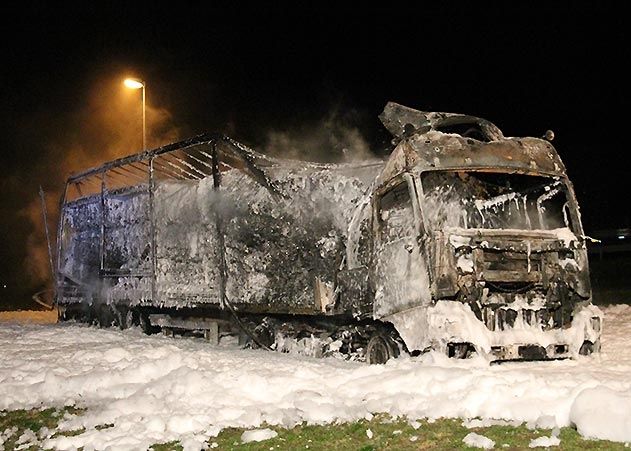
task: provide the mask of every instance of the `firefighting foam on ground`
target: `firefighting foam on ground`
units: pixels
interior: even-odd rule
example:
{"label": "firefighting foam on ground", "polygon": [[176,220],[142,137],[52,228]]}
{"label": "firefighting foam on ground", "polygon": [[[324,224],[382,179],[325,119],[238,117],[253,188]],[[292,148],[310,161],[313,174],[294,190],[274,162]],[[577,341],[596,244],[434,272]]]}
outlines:
{"label": "firefighting foam on ground", "polygon": [[[420,418],[461,417],[466,424],[526,423],[546,430],[573,424],[583,436],[631,443],[631,345],[631,305],[604,307],[604,321],[601,353],[560,361],[510,363],[492,366],[481,356],[457,360],[435,351],[417,357],[401,356],[383,365],[371,365],[332,357],[318,358],[298,354],[242,349],[233,337],[223,335],[216,346],[200,337],[147,336],[137,327],[121,331],[116,328],[101,329],[68,322],[55,325],[22,325],[0,322],[0,410],[71,405],[88,408],[82,415],[67,415],[56,430],[48,430],[27,440],[40,448],[69,449],[90,445],[94,449],[145,449],[152,444],[178,440],[188,449],[200,449],[224,427],[258,428],[265,424],[289,427],[304,422],[318,424],[361,419],[383,411],[413,421]],[[76,436],[53,436],[57,430],[75,430],[86,428]]]}

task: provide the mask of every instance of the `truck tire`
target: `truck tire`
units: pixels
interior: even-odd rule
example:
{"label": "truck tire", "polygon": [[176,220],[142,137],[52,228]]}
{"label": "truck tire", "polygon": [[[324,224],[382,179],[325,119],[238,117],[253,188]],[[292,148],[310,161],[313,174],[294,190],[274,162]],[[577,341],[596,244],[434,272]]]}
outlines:
{"label": "truck tire", "polygon": [[271,348],[275,341],[275,334],[272,326],[265,321],[254,328],[253,333],[253,342],[251,343],[253,350],[261,347],[267,349]]}
{"label": "truck tire", "polygon": [[124,305],[116,305],[117,321],[118,325],[121,330],[124,330],[130,328],[135,325],[135,319],[134,314],[134,310]]}
{"label": "truck tire", "polygon": [[155,334],[160,332],[161,330],[160,326],[153,326],[150,321],[148,313],[141,311],[138,313],[139,319],[139,324],[142,330],[146,335],[150,335]]}
{"label": "truck tire", "polygon": [[99,304],[93,307],[93,315],[94,315],[92,323],[97,326],[101,328],[106,328],[111,327],[114,322],[115,322],[115,318],[111,311],[110,307],[104,304]]}
{"label": "truck tire", "polygon": [[377,333],[370,338],[366,347],[366,362],[370,364],[384,364],[391,358],[398,357],[399,353],[399,349],[395,342],[388,336],[380,333]]}

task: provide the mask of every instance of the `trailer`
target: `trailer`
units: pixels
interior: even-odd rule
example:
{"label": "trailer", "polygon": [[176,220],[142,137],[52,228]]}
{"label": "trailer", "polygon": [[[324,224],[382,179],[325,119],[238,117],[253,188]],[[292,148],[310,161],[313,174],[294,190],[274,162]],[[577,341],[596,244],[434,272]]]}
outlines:
{"label": "trailer", "polygon": [[208,134],[115,160],[68,178],[61,202],[55,296],[65,318],[125,328],[138,323],[147,333],[198,333],[215,342],[224,334],[238,335],[242,343],[287,352],[296,351],[382,363],[404,351],[413,355],[433,349],[461,359],[477,353],[495,361],[567,358],[599,351],[602,314],[592,303],[586,248],[576,197],[561,160],[548,139],[504,137],[498,127],[483,119],[459,114],[422,112],[390,102],[380,117],[396,145],[389,158],[339,164],[326,164],[267,157],[226,136]]}

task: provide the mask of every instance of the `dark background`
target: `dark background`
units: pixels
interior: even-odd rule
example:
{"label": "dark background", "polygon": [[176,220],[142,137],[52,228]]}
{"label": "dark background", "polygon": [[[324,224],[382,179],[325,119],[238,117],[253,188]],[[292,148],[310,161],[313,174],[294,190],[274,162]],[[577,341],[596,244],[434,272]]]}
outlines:
{"label": "dark background", "polygon": [[43,185],[53,228],[58,197],[68,174],[141,149],[139,93],[125,92],[121,82],[126,75],[138,76],[147,82],[148,146],[153,147],[208,131],[221,131],[259,150],[268,151],[286,137],[302,158],[339,160],[342,144],[316,138],[318,132],[354,130],[376,155],[382,155],[389,139],[377,118],[388,99],[422,110],[457,112],[483,117],[497,124],[507,136],[541,136],[549,128],[557,135],[554,142],[574,183],[587,232],[631,226],[626,130],[627,126],[628,72],[622,69],[629,57],[627,17],[619,8],[605,3],[591,6],[560,2],[516,4],[471,2],[434,5],[421,1],[417,7],[389,2],[374,8],[317,3],[299,7],[277,6],[200,7],[180,2],[161,9],[157,3],[110,3],[106,10],[85,4],[74,8],[28,4],[2,7],[1,121],[0,164],[2,169],[0,219],[0,287],[0,309],[27,305],[33,292],[46,286],[48,272],[37,187]]}

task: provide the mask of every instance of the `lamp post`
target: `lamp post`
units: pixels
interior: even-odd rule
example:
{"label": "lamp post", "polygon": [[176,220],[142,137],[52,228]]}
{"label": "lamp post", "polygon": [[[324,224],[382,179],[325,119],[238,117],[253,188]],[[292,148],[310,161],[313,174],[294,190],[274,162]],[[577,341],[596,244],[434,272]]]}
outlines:
{"label": "lamp post", "polygon": [[145,109],[146,101],[146,83],[140,79],[132,78],[128,78],[124,80],[124,84],[127,88],[134,89],[142,89],[142,129],[143,137],[142,144],[143,150],[146,150],[146,107]]}

